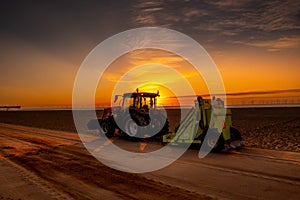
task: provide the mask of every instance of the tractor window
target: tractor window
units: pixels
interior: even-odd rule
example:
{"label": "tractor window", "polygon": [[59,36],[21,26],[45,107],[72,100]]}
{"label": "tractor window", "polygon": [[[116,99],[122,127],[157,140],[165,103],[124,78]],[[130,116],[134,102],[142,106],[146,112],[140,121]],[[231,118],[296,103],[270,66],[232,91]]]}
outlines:
{"label": "tractor window", "polygon": [[146,97],[142,98],[142,107],[145,108],[153,108],[156,102],[156,98],[152,97]]}
{"label": "tractor window", "polygon": [[137,100],[137,98],[129,97],[131,98],[126,97],[128,98],[124,98],[123,106],[126,107],[130,107],[136,105],[136,102],[133,102]]}
{"label": "tractor window", "polygon": [[124,97],[123,102],[123,107],[127,108],[132,107],[134,107],[138,109],[147,108],[153,108],[156,104],[156,97],[152,97],[140,95],[135,95],[133,96],[128,96]]}
{"label": "tractor window", "polygon": [[148,106],[147,103],[146,97],[144,97],[143,100],[142,105],[144,106]]}
{"label": "tractor window", "polygon": [[149,97],[141,97],[141,107],[139,108],[147,110],[149,109],[151,104],[151,99],[153,98]]}
{"label": "tractor window", "polygon": [[152,108],[154,104],[153,98],[151,96],[150,100],[149,104],[150,102],[150,108]]}

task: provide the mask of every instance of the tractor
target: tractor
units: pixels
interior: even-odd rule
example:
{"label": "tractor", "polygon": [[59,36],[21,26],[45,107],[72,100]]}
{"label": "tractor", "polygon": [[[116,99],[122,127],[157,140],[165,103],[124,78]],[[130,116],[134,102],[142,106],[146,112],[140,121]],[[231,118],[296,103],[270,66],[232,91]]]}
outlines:
{"label": "tractor", "polygon": [[[231,149],[240,149],[244,144],[241,134],[236,128],[232,127],[231,110],[224,107],[224,103],[220,98],[204,99],[199,95],[195,101],[195,105],[186,115],[179,126],[176,128],[174,133],[169,133],[169,123],[165,111],[157,106],[157,97],[160,97],[159,93],[139,92],[138,89],[133,93],[127,93],[115,96],[115,103],[121,95],[122,98],[119,102],[119,106],[116,106],[104,109],[102,118],[96,120],[91,120],[88,124],[88,129],[95,129],[95,123],[100,123],[100,132],[109,138],[114,136],[116,129],[120,130],[121,134],[130,139],[137,138],[155,138],[164,143],[170,143],[175,145],[182,144],[186,144],[199,145],[203,146],[207,149],[211,149],[214,151],[227,151]],[[212,101],[214,101],[214,106],[212,106]],[[222,127],[218,126],[222,123]]]}
{"label": "tractor", "polygon": [[[120,130],[121,134],[127,138],[149,138],[158,137],[167,134],[169,130],[169,123],[165,111],[158,106],[157,105],[157,97],[159,97],[159,90],[157,93],[143,92],[139,92],[137,88],[136,92],[130,93],[126,93],[122,95],[116,95],[114,101],[116,103],[120,96],[119,106],[110,107],[104,109],[102,117],[103,118],[97,119],[97,122],[101,126],[100,132],[105,135],[109,138],[114,136],[116,129]],[[89,129],[93,129],[94,125],[95,121],[91,121],[87,124]]]}
{"label": "tractor", "polygon": [[[230,109],[226,108],[226,112],[224,114],[224,102],[219,98],[215,99],[213,96],[214,108],[211,104],[212,100],[208,99],[204,99],[199,95],[195,101],[195,105],[188,113],[185,117],[181,124],[175,129],[175,133],[170,133],[163,136],[163,143],[182,144],[199,144],[207,149],[211,149],[214,151],[220,151],[224,150],[227,151],[231,149],[239,149],[244,145],[244,141],[242,139],[241,134],[236,128],[232,127],[231,113]],[[214,118],[214,121],[210,124],[212,117]],[[215,124],[222,124],[221,128]],[[205,139],[207,134],[208,135],[212,136]]]}

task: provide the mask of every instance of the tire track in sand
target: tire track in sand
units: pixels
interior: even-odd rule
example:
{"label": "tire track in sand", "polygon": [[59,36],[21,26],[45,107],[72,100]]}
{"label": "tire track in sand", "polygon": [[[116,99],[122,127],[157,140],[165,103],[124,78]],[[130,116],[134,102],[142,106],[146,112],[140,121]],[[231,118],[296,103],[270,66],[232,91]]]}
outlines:
{"label": "tire track in sand", "polygon": [[3,162],[5,162],[11,167],[16,170],[15,171],[15,172],[28,182],[33,184],[42,190],[43,190],[43,192],[47,193],[51,199],[64,200],[74,199],[71,196],[66,193],[63,192],[58,190],[50,183],[43,179],[42,179],[36,175],[32,172],[19,165],[8,159],[4,159]]}

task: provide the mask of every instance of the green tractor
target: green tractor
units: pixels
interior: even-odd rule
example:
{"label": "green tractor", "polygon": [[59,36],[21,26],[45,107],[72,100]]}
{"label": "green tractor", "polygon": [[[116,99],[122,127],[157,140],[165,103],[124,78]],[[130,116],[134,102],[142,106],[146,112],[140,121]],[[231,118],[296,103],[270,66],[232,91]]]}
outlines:
{"label": "green tractor", "polygon": [[[232,127],[231,110],[227,108],[226,110],[224,107],[224,102],[220,99],[213,99],[214,103],[214,108],[211,104],[211,100],[207,99],[203,99],[200,95],[195,102],[195,107],[192,108],[185,117],[181,124],[175,129],[175,133],[171,133],[163,136],[163,143],[184,144],[198,144],[207,149],[211,149],[214,151],[220,151],[224,150],[227,151],[231,149],[237,149],[241,148],[244,144],[240,132],[236,128]],[[222,127],[217,126],[217,124],[222,124]],[[213,117],[214,120],[211,124],[211,119]],[[226,111],[224,114],[224,110]]]}

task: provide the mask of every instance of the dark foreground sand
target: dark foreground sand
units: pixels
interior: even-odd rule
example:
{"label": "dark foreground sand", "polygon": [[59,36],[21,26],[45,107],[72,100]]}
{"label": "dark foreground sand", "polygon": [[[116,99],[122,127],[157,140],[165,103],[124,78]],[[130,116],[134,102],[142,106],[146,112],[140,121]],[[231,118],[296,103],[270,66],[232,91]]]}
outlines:
{"label": "dark foreground sand", "polygon": [[[82,144],[77,134],[70,132],[55,131],[47,129],[43,129],[0,123],[0,199],[44,200],[61,199],[91,199],[124,200],[143,199],[147,200],[158,199],[166,200],[171,199],[212,199],[202,193],[190,191],[171,184],[164,183],[136,174],[115,170],[106,166],[94,158],[85,148]],[[99,136],[87,135],[90,140],[99,140]],[[129,148],[135,149],[133,142],[126,142]],[[125,142],[124,140],[118,140],[117,142]],[[104,146],[101,143],[99,148]]]}
{"label": "dark foreground sand", "polygon": [[[281,107],[279,108],[240,108],[232,109],[233,126],[240,130],[244,139],[247,143],[247,146],[260,148],[290,151],[296,151],[300,152],[300,108]],[[57,130],[72,132],[76,132],[72,115],[72,111],[68,110],[55,110],[51,111],[0,111],[0,122],[21,125]],[[170,131],[174,131],[174,128],[179,124],[180,118],[180,111],[178,110],[171,109],[167,111],[170,124]],[[98,111],[98,115],[101,116],[101,111]]]}

